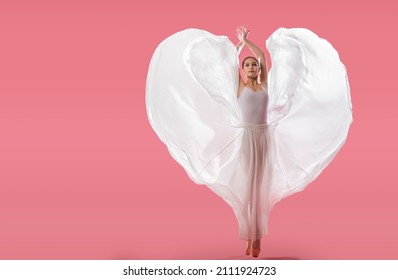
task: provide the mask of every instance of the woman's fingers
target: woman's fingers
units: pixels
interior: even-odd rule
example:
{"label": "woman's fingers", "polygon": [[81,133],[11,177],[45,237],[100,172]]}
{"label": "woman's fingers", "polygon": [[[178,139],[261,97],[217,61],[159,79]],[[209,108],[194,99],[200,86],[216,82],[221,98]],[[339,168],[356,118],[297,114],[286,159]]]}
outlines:
{"label": "woman's fingers", "polygon": [[238,26],[236,30],[236,35],[239,39],[241,42],[245,36],[245,34],[243,26]]}
{"label": "woman's fingers", "polygon": [[249,32],[253,31],[251,29],[247,29],[247,25],[245,24],[241,26],[238,26],[236,30],[237,31],[237,35],[240,40],[242,40],[248,36]]}
{"label": "woman's fingers", "polygon": [[243,25],[239,27],[238,26],[238,30],[240,27],[240,31],[239,29],[240,33],[244,36],[247,36],[248,34],[251,30],[252,29],[248,29],[246,24]]}

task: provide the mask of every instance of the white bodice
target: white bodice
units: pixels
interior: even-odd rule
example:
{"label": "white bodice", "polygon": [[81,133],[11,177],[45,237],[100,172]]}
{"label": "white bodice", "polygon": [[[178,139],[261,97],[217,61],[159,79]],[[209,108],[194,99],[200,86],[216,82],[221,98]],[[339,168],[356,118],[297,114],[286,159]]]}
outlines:
{"label": "white bodice", "polygon": [[256,124],[260,124],[267,123],[268,96],[268,93],[266,89],[257,92],[245,86],[242,91],[238,99],[239,106],[242,113],[242,117],[244,122]]}

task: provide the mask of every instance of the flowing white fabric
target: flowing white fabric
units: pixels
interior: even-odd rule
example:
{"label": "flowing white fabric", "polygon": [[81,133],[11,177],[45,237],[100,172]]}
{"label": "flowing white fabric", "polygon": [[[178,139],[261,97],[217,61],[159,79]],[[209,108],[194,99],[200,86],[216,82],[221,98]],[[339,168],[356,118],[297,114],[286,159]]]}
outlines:
{"label": "flowing white fabric", "polygon": [[244,239],[258,239],[267,234],[269,214],[275,203],[292,194],[302,190],[320,174],[333,159],[344,143],[352,120],[352,110],[349,85],[345,66],[341,62],[337,52],[329,42],[305,28],[279,28],[265,41],[273,63],[268,76],[268,101],[267,122],[263,125],[244,122],[237,98],[239,75],[239,60],[236,48],[225,36],[216,36],[204,30],[194,29],[183,30],[167,38],[157,47],[150,62],[147,79],[146,100],[149,121],[158,136],[166,145],[171,155],[186,171],[191,179],[198,184],[204,184],[228,203],[233,209],[240,227],[239,238]]}

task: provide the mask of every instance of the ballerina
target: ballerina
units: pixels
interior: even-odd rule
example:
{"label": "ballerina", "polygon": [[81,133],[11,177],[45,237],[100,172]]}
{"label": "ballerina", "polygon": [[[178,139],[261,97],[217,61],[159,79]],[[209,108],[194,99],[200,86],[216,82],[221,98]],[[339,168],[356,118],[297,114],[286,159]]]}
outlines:
{"label": "ballerina", "polygon": [[248,173],[246,183],[243,187],[246,187],[246,194],[243,200],[247,206],[242,208],[242,223],[240,237],[247,239],[246,251],[246,255],[252,254],[253,257],[258,257],[260,250],[262,231],[260,215],[264,214],[260,207],[267,207],[267,203],[268,199],[261,201],[261,192],[268,193],[267,186],[261,184],[261,176],[269,176],[266,172],[264,165],[266,163],[268,144],[266,143],[267,123],[268,93],[268,86],[267,75],[268,71],[267,64],[264,53],[252,42],[247,38],[250,30],[244,25],[237,28],[237,35],[239,42],[236,47],[239,54],[244,45],[248,46],[255,57],[246,57],[242,63],[242,69],[246,78],[246,84],[241,75],[239,75],[238,100],[245,125],[243,140],[250,138],[242,143],[242,155],[244,162],[245,169]]}
{"label": "ballerina", "polygon": [[[148,70],[146,94],[146,103],[149,122],[174,159],[180,164],[195,183],[205,185],[231,206],[239,225],[239,238],[246,241],[246,253],[258,258],[261,245],[261,238],[268,234],[268,223],[271,210],[277,202],[304,189],[315,180],[334,158],[345,142],[352,119],[352,110],[348,80],[345,66],[341,62],[337,52],[329,42],[307,29],[301,28],[277,28],[265,42],[272,61],[272,67],[268,72],[265,54],[247,38],[250,31],[245,25],[236,29],[239,42],[236,46],[225,36],[217,36],[207,31],[193,28],[175,33],[160,43],[153,54]],[[253,53],[253,57],[245,58],[239,66],[239,52],[245,44]],[[246,81],[238,74],[241,66]]]}

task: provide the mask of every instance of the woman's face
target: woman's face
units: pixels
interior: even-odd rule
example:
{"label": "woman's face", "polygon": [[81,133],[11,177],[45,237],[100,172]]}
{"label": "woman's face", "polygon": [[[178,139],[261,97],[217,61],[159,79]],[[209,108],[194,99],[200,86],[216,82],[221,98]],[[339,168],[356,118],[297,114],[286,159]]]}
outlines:
{"label": "woman's face", "polygon": [[244,62],[243,67],[243,71],[245,75],[249,78],[256,78],[258,74],[258,64],[256,60],[252,58],[247,58]]}

